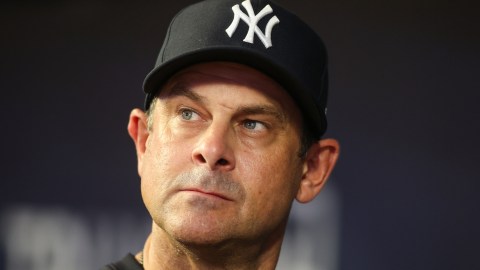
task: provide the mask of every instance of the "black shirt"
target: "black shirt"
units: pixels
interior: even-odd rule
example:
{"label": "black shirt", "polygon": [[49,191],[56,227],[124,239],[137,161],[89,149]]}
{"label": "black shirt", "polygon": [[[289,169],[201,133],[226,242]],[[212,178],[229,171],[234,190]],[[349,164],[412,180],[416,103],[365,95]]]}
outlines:
{"label": "black shirt", "polygon": [[133,255],[129,253],[121,260],[117,262],[109,264],[100,269],[101,270],[143,270],[143,266],[135,259],[134,255]]}

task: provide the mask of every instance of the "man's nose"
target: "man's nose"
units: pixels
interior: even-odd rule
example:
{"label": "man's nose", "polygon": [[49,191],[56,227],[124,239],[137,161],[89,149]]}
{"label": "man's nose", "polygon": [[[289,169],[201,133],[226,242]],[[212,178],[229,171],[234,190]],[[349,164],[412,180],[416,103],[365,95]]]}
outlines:
{"label": "man's nose", "polygon": [[192,155],[193,161],[198,165],[206,166],[211,170],[229,171],[234,169],[235,165],[235,159],[234,152],[230,143],[229,128],[219,125],[211,124],[199,138],[199,140],[193,150]]}

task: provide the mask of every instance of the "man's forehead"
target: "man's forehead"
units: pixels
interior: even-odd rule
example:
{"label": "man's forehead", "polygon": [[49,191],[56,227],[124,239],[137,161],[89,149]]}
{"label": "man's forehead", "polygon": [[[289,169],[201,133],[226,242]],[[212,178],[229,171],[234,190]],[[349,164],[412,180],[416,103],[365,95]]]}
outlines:
{"label": "man's forehead", "polygon": [[247,83],[260,86],[258,87],[261,88],[266,86],[284,89],[281,85],[264,73],[252,67],[234,62],[206,62],[189,66],[181,70],[172,76],[170,80],[180,76],[184,76],[184,74],[188,74],[190,76],[199,77],[207,75],[212,79],[229,80],[233,82],[237,81],[239,83]]}
{"label": "man's forehead", "polygon": [[[193,65],[178,72],[170,78],[161,90],[159,94],[159,98],[166,98],[178,96],[183,96],[195,101],[204,102],[206,101],[201,91],[197,93],[196,89],[207,88],[214,85],[225,85],[224,90],[233,91],[246,88],[250,89],[250,93],[260,93],[255,95],[259,99],[251,104],[261,105],[260,100],[268,100],[268,102],[263,102],[264,111],[270,111],[271,106],[264,106],[267,104],[276,104],[277,110],[281,114],[300,114],[300,111],[293,99],[280,84],[261,72],[250,67],[244,65],[231,62],[209,62]],[[240,104],[245,100],[237,99],[237,103]],[[232,95],[237,97],[239,95]]]}
{"label": "man's forehead", "polygon": [[246,86],[257,90],[267,95],[272,95],[277,98],[288,99],[292,99],[285,89],[277,82],[265,74],[251,67],[245,65],[232,62],[207,62],[205,63],[196,64],[183,69],[173,75],[167,82],[161,90],[170,92],[172,88],[181,86],[185,88],[194,84],[203,83],[221,83],[242,86]]}

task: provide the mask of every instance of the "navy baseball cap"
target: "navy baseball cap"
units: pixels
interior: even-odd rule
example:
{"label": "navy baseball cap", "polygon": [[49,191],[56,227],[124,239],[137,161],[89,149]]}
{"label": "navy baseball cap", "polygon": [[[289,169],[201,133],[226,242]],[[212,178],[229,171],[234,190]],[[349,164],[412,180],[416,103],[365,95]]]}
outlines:
{"label": "navy baseball cap", "polygon": [[203,62],[222,61],[234,62],[246,65],[258,70],[276,80],[292,97],[303,114],[305,124],[317,139],[323,135],[327,128],[326,111],[327,95],[328,91],[327,58],[326,48],[320,37],[305,23],[292,13],[271,1],[267,0],[207,0],[192,5],[185,8],[174,17],[168,29],[167,34],[153,70],[145,78],[143,88],[146,94],[145,109],[148,109],[152,100],[167,80],[178,71],[192,65]]}

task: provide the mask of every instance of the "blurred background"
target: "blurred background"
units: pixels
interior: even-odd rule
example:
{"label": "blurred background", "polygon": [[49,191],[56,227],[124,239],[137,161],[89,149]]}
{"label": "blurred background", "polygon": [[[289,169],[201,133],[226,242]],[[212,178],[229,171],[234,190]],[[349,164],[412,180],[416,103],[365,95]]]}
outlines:
{"label": "blurred background", "polygon": [[[329,137],[338,138],[342,145],[341,159],[325,191],[310,205],[295,205],[279,269],[362,270],[381,269],[479,269],[480,217],[479,131],[480,107],[480,33],[479,4],[473,1],[420,0],[364,1],[347,0],[327,1],[276,1],[289,8],[312,26],[323,38],[329,50],[330,64]],[[150,228],[150,221],[141,201],[134,148],[126,131],[129,111],[143,104],[142,83],[147,72],[152,68],[170,20],[182,7],[196,1],[1,1],[0,6],[0,107],[2,111],[0,169],[0,269],[10,270],[49,269],[95,269],[130,252],[139,251]]]}

